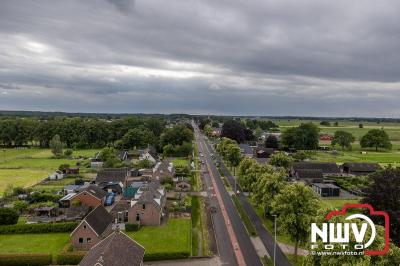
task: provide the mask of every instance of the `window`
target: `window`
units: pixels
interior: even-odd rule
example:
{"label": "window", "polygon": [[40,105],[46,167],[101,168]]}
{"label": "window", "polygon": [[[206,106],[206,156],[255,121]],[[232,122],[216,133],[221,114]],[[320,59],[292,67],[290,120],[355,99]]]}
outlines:
{"label": "window", "polygon": [[83,243],[83,238],[79,238],[79,243]]}
{"label": "window", "polygon": [[85,229],[88,227],[85,225],[82,227]]}
{"label": "window", "polygon": [[140,217],[138,212],[136,216],[136,221],[140,221]]}
{"label": "window", "polygon": [[87,243],[91,243],[91,241],[92,243],[91,238],[87,238]]}
{"label": "window", "polygon": [[145,204],[143,204],[142,207],[143,210],[145,210]]}

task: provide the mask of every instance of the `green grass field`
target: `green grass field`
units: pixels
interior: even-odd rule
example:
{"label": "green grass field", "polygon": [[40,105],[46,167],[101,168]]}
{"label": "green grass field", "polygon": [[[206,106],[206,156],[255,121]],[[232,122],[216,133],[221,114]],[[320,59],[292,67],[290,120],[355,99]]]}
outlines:
{"label": "green grass field", "polygon": [[360,199],[323,199],[319,201],[321,207],[325,207],[329,209],[329,210],[333,210],[337,209],[339,210],[346,204],[360,203]]}
{"label": "green grass field", "polygon": [[14,234],[0,235],[0,253],[50,253],[54,255],[60,252],[64,246],[68,243],[69,239],[69,233],[46,233],[44,234]]}
{"label": "green grass field", "polygon": [[160,252],[191,252],[191,239],[190,235],[191,227],[191,219],[169,219],[167,225],[157,226],[145,226],[141,227],[139,231],[135,232],[126,232],[130,237],[145,247],[147,255],[148,254]]}
{"label": "green grass field", "polygon": [[174,167],[185,167],[189,166],[189,161],[186,159],[177,158],[173,160],[173,163]]}
{"label": "green grass field", "polygon": [[[6,187],[10,184],[15,187],[20,186],[24,187],[33,185],[45,178],[54,171],[58,169],[59,165],[66,163],[75,166],[77,161],[69,159],[54,159],[50,149],[42,149],[34,148],[32,149],[4,149],[0,150],[0,196],[1,196]],[[83,156],[88,157],[93,156],[99,150],[91,149],[86,150],[80,150],[74,151],[73,155],[74,157]]]}

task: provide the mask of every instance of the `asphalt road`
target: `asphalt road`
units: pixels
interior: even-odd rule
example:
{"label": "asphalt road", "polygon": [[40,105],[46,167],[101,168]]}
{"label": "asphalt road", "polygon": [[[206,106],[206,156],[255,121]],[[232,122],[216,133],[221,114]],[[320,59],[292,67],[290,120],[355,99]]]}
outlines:
{"label": "asphalt road", "polygon": [[[211,157],[210,151],[202,135],[198,131],[195,127],[196,142],[200,151],[203,155],[202,159],[206,162],[207,166],[202,169],[210,172],[203,174],[203,181],[207,186],[207,191],[210,197],[210,205],[218,208],[217,212],[212,214],[212,218],[221,262],[225,265],[242,265],[243,261],[238,262],[238,252],[240,261],[240,254],[247,266],[263,266],[246,230],[228,192],[223,183],[220,175]],[[225,210],[221,210],[220,202],[217,199],[216,194],[219,193],[224,209]],[[231,242],[232,240],[232,234],[230,234],[228,229],[232,230],[234,234],[233,239],[237,241],[238,246]],[[213,183],[215,184],[218,191],[214,191],[213,187]],[[223,211],[228,215],[224,219]]]}
{"label": "asphalt road", "polygon": [[[244,196],[242,192],[237,195],[241,202],[247,214],[254,225],[256,229],[258,234],[271,257],[273,260],[274,252],[274,237],[266,230],[260,217],[256,213],[251,205],[248,201],[246,196]],[[286,256],[282,251],[278,244],[276,247],[276,265],[281,266],[291,266],[291,264],[288,260]],[[221,163],[220,167],[223,173],[232,187],[236,186],[234,178],[220,159],[218,158]],[[206,143],[208,150],[212,150],[211,146],[207,143]],[[241,190],[238,184],[236,183],[237,189]],[[214,155],[217,157],[219,155]]]}

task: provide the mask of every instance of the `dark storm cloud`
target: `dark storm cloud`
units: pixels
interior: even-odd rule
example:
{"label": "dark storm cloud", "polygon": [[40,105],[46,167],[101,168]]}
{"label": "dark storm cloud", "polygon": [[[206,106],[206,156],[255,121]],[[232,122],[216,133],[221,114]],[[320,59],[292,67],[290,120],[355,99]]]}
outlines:
{"label": "dark storm cloud", "polygon": [[204,1],[184,0],[158,1],[153,0],[21,1],[4,0],[0,5],[0,109],[37,109],[71,111],[128,112],[171,112],[243,114],[398,116],[396,104],[400,99],[399,81],[400,77],[400,16],[396,13],[400,6],[399,1],[323,1],[319,0],[301,1],[296,0],[252,1],[212,0]]}

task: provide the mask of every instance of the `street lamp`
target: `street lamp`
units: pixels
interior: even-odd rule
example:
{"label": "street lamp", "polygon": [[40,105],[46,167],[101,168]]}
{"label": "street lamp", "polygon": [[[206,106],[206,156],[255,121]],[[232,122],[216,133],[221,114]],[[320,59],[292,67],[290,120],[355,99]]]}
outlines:
{"label": "street lamp", "polygon": [[276,239],[277,233],[277,215],[271,215],[274,216],[274,266],[276,265],[276,247],[277,243]]}

